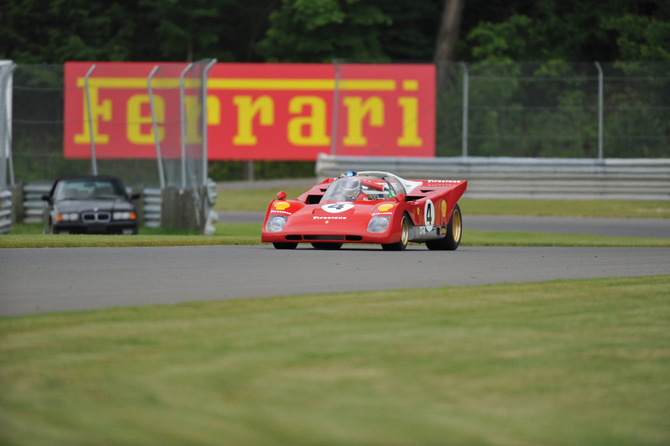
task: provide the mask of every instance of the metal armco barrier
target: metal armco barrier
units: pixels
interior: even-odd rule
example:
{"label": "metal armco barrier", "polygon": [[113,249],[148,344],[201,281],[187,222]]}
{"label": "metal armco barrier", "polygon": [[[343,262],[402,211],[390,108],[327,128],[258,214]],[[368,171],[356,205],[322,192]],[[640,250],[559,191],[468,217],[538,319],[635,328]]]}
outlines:
{"label": "metal armco barrier", "polygon": [[[18,183],[12,186],[15,198],[14,203],[14,218],[8,221],[15,223],[41,223],[43,219],[44,202],[41,196],[50,192],[53,183],[30,183],[22,184]],[[136,203],[138,210],[141,214],[140,223],[148,227],[160,227],[161,203],[161,189],[145,187],[127,187],[128,194],[134,191],[141,194],[140,201]],[[11,202],[3,198],[0,201],[0,233],[3,233],[3,226],[4,204],[7,203],[7,215],[11,214],[12,206]],[[7,191],[0,193],[0,197],[7,193],[10,198],[13,192]]]}
{"label": "metal armco barrier", "polygon": [[11,220],[12,208],[12,192],[9,190],[5,190],[0,192],[0,234],[4,234],[9,232],[11,228],[12,218]]}
{"label": "metal armco barrier", "polygon": [[670,159],[606,159],[602,160],[584,159],[508,158],[462,157],[440,158],[372,157],[342,157],[321,154],[316,162],[316,173],[319,178],[335,177],[348,170],[376,170],[387,171],[409,179],[460,179],[469,181],[465,197],[474,198],[616,199],[629,200],[670,200]]}

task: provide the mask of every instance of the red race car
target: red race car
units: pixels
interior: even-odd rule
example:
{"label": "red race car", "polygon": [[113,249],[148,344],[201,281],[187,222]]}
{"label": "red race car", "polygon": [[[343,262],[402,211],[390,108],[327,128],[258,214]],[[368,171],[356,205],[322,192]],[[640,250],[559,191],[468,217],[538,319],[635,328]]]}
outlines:
{"label": "red race car", "polygon": [[315,249],[338,249],[345,243],[381,244],[383,249],[397,251],[404,250],[409,242],[424,243],[430,250],[456,250],[460,244],[462,232],[462,216],[457,202],[466,190],[467,181],[432,180],[406,180],[387,172],[367,171],[359,173],[348,171],[339,178],[330,178],[318,184],[294,200],[286,200],[286,192],[279,192],[276,199],[271,202],[266,213],[262,234],[262,242],[272,242],[276,249],[295,249],[299,243],[311,243]]}

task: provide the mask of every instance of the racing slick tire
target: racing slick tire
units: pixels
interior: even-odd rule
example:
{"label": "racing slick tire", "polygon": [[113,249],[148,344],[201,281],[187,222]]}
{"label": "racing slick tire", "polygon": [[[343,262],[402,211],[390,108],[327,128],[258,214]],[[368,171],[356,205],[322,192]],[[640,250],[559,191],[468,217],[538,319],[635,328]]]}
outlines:
{"label": "racing slick tire", "polygon": [[395,243],[387,244],[382,244],[382,249],[386,251],[401,251],[405,250],[408,244],[409,238],[409,217],[405,212],[402,217],[401,224],[401,237],[399,241]]}
{"label": "racing slick tire", "polygon": [[273,242],[273,246],[277,249],[294,249],[297,247],[298,243],[294,243],[288,242],[285,243],[281,242]]}
{"label": "racing slick tire", "polygon": [[462,216],[460,211],[460,207],[456,204],[453,211],[447,226],[447,232],[445,237],[437,240],[427,241],[426,245],[429,250],[456,250],[460,244],[462,232]]}
{"label": "racing slick tire", "polygon": [[315,249],[322,250],[336,250],[340,249],[343,245],[343,243],[339,243],[317,242],[312,242],[311,244]]}

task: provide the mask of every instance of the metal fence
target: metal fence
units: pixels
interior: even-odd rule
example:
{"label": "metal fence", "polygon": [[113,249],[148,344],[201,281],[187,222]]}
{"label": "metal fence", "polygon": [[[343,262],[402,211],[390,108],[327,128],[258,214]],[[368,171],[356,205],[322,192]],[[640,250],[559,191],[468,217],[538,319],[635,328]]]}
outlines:
{"label": "metal fence", "polygon": [[[437,77],[435,118],[436,157],[468,156],[483,157],[581,158],[670,158],[670,62],[567,63],[497,63],[483,62],[479,63],[445,63],[436,65]],[[337,86],[353,76],[352,64],[336,64]],[[375,142],[375,148],[394,143],[395,138],[390,136]],[[348,92],[335,90],[339,105]],[[342,123],[336,122],[338,113],[334,113],[332,129],[342,128]],[[411,156],[411,149],[396,151],[396,156]],[[342,155],[341,147],[333,146],[331,155]]]}
{"label": "metal fence", "polygon": [[[13,85],[1,90],[0,104],[8,104],[0,112],[0,141],[7,141],[6,156],[0,157],[0,190],[15,182],[54,181],[58,177],[95,174],[117,176],[127,185],[140,185],[149,189],[170,187],[192,190],[195,209],[202,209],[195,213],[195,220],[200,227],[201,214],[207,215],[209,210],[208,201],[201,198],[200,188],[207,185],[206,128],[206,109],[203,105],[206,94],[206,77],[215,60],[205,60],[190,64],[159,64],[147,75],[147,93],[150,98],[151,118],[149,124],[153,124],[153,135],[158,134],[158,125],[165,138],[155,138],[157,159],[114,159],[103,144],[95,144],[95,137],[88,138],[91,148],[91,159],[65,159],[63,150],[64,112],[64,65],[0,65],[0,82],[4,85],[13,80]],[[103,64],[91,64],[84,83],[85,100],[89,100],[89,93],[95,89],[96,96],[105,95],[105,86],[95,84],[95,78],[104,77],[109,68]],[[119,127],[119,132],[124,132],[129,122],[114,120],[111,115],[104,123]],[[82,121],[84,130],[91,130],[100,117],[90,115]],[[142,116],[142,121],[130,123],[141,125],[147,123]],[[4,129],[5,124],[11,131],[11,139]],[[155,226],[157,219],[150,218],[150,225]],[[5,166],[7,160],[14,161],[12,166]],[[152,217],[161,211],[153,209]],[[8,171],[12,178],[3,178]],[[161,107],[154,107],[159,99]]]}

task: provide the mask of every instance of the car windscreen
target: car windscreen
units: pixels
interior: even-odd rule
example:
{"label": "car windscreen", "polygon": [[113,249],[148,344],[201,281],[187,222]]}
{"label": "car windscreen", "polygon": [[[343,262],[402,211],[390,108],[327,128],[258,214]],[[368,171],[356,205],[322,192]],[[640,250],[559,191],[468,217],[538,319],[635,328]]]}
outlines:
{"label": "car windscreen", "polygon": [[321,201],[342,201],[381,200],[392,198],[395,194],[394,190],[386,180],[373,177],[343,177],[337,179],[329,186]]}
{"label": "car windscreen", "polygon": [[110,199],[121,199],[126,198],[126,194],[124,188],[118,181],[108,180],[67,180],[59,183],[55,192],[55,201],[68,200]]}

